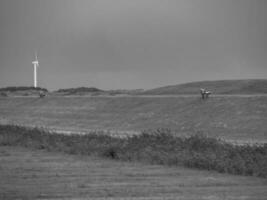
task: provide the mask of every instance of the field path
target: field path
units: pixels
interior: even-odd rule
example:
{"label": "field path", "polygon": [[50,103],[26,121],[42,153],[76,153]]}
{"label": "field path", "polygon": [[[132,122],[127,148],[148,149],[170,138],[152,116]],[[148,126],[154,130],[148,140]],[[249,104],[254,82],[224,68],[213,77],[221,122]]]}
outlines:
{"label": "field path", "polygon": [[193,170],[182,168],[173,168],[154,165],[147,165],[135,163],[128,163],[109,160],[104,160],[100,158],[80,156],[75,156],[38,150],[33,151],[28,149],[17,147],[0,147],[0,199],[105,199],[129,199],[133,200],[142,199],[168,199],[191,200],[209,199],[216,200],[222,199],[227,200],[249,199],[262,200],[266,199],[267,193],[267,180],[253,177],[247,177],[227,175],[204,171]]}

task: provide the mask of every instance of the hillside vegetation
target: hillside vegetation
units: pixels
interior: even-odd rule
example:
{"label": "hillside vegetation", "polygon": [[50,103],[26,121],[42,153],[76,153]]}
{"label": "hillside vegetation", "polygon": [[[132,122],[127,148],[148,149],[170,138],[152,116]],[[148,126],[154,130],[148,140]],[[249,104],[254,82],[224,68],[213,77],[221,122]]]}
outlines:
{"label": "hillside vegetation", "polygon": [[21,127],[11,126],[0,126],[0,146],[20,146],[39,149],[45,149],[51,151],[58,151],[72,154],[87,155],[95,155],[112,159],[127,161],[138,161],[153,164],[159,164],[173,166],[183,166],[200,169],[211,170],[215,170],[219,172],[244,175],[249,175],[263,177],[267,177],[267,144],[260,146],[237,146],[212,138],[207,137],[203,135],[195,135],[187,138],[175,137],[166,130],[159,130],[155,132],[144,132],[143,134],[121,139],[112,137],[107,135],[100,135],[95,132],[85,135],[69,135],[55,134],[36,129],[29,129]]}
{"label": "hillside vegetation", "polygon": [[41,91],[48,92],[48,90],[44,88],[38,87],[34,88],[36,87],[26,87],[22,86],[20,87],[10,87],[0,88],[0,91],[3,92],[14,92],[25,91],[32,90],[37,91]]}
{"label": "hillside vegetation", "polygon": [[71,93],[78,92],[99,92],[104,91],[97,88],[91,87],[90,88],[86,87],[80,87],[78,88],[74,88],[64,89],[60,89],[56,92],[67,92]]}
{"label": "hillside vegetation", "polygon": [[48,91],[47,89],[39,87],[31,87],[22,86],[18,87],[10,87],[0,88],[0,97],[15,96],[30,96],[34,95],[35,96],[39,94],[39,92],[43,92],[47,93]]}
{"label": "hillside vegetation", "polygon": [[267,94],[267,79],[252,79],[250,80],[228,80],[212,81],[208,81],[194,82],[176,85],[167,86],[145,91],[141,94],[158,95],[165,95],[188,94],[198,94],[200,88],[204,88],[209,90],[214,94]]}
{"label": "hillside vegetation", "polygon": [[98,96],[100,95],[105,96],[124,95],[134,95],[139,94],[145,90],[140,89],[128,90],[124,89],[112,90],[102,90],[97,88],[91,87],[79,87],[77,88],[72,88],[64,89],[60,89],[52,93],[53,94],[57,95],[72,96],[78,95],[79,96]]}

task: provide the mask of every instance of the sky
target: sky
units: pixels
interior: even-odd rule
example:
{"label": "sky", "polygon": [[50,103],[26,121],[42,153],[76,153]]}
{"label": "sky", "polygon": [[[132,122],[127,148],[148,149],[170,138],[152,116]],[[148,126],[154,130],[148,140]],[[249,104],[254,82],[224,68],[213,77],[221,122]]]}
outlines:
{"label": "sky", "polygon": [[262,0],[0,0],[0,87],[15,86],[33,86],[33,69],[32,62],[37,51],[40,66],[38,70],[38,86],[54,90],[62,88],[87,87],[97,87],[101,89],[148,89],[163,86],[195,81],[207,80],[267,78],[267,0]]}

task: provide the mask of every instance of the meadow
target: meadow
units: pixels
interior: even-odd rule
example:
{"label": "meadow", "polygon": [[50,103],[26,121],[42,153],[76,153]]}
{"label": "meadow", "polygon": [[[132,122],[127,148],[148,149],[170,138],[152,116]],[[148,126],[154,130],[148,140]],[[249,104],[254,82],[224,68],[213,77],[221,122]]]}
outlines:
{"label": "meadow", "polygon": [[103,130],[117,132],[122,134],[129,133],[139,133],[145,130],[163,128],[172,130],[179,136],[190,135],[198,133],[203,133],[209,136],[222,138],[228,140],[244,143],[248,142],[257,143],[267,142],[266,129],[267,131],[267,96],[261,95],[250,95],[246,96],[238,95],[223,95],[213,96],[205,101],[201,100],[200,96],[192,95],[186,96],[121,96],[117,97],[105,96],[94,97],[74,96],[67,97],[57,96],[49,96],[43,99],[36,97],[0,97],[0,124],[17,124],[25,126],[34,126],[76,132],[88,132],[88,130]]}
{"label": "meadow", "polygon": [[157,200],[162,199],[169,200],[173,199],[186,200],[202,200],[206,199],[219,200],[265,200],[267,195],[267,183],[265,179],[253,177],[238,176],[216,173],[216,172],[187,169],[182,167],[169,167],[157,165],[149,165],[138,163],[117,161],[92,156],[70,155],[62,153],[52,152],[48,152],[44,150],[36,150],[20,147],[16,147],[0,146],[0,157],[1,161],[0,174],[0,199],[70,199],[83,200],[87,199],[106,200],[120,199],[129,200]]}

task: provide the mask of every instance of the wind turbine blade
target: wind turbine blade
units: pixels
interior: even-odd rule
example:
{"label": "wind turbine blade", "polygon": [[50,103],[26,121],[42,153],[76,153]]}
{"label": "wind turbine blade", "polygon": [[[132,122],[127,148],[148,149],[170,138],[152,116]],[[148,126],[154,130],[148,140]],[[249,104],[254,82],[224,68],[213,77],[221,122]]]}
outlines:
{"label": "wind turbine blade", "polygon": [[37,52],[35,50],[35,59],[37,62]]}

